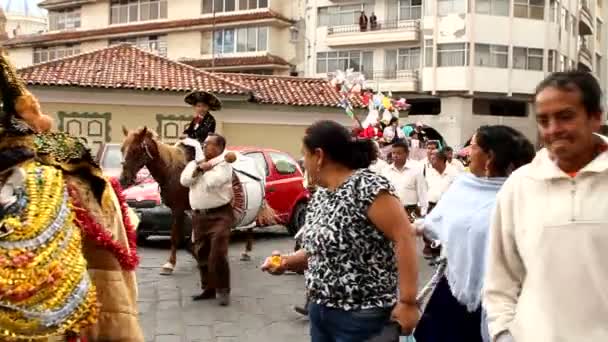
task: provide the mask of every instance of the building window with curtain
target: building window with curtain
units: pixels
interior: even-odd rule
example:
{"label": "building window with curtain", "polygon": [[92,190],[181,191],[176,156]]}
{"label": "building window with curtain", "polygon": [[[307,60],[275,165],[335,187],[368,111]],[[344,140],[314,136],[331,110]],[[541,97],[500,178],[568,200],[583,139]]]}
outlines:
{"label": "building window with curtain", "polygon": [[81,27],[81,7],[67,9],[54,11],[49,11],[48,15],[49,25],[49,30],[53,31],[58,30],[64,30],[73,29]]}
{"label": "building window with curtain", "polygon": [[109,45],[115,45],[125,43],[129,43],[143,50],[160,55],[166,57],[167,55],[167,39],[166,35],[158,36],[154,35],[152,36],[148,36],[132,37],[113,39],[109,41]]}
{"label": "building window with curtain", "polygon": [[514,7],[514,17],[531,19],[540,20],[544,20],[544,0],[514,0],[513,9]]}
{"label": "building window with curtain", "polygon": [[228,12],[268,8],[268,0],[202,0],[202,14],[210,14],[214,12],[219,13],[224,12]]}
{"label": "building window with curtain", "polygon": [[351,25],[358,24],[358,22],[361,11],[365,11],[368,18],[373,10],[373,6],[368,4],[358,4],[354,5],[347,5],[323,7],[319,7],[317,11],[317,26],[321,27],[326,26],[333,27],[331,26]]}
{"label": "building window with curtain", "polygon": [[123,24],[127,23],[152,20],[163,19],[167,18],[167,0],[112,0],[110,7],[110,24]]}
{"label": "building window with curtain", "polygon": [[440,67],[468,66],[468,43],[450,43],[446,44],[437,44],[437,66]]}
{"label": "building window with curtain", "polygon": [[433,41],[432,39],[428,39],[424,41],[424,45],[425,53],[424,51],[425,57],[425,66],[428,67],[432,67],[433,65]]}
{"label": "building window with curtain", "polygon": [[420,48],[401,48],[397,50],[397,70],[418,70],[420,67],[420,59],[421,53]]}
{"label": "building window with curtain", "polygon": [[467,7],[467,2],[464,0],[437,0],[437,11],[439,16],[445,16],[451,14],[466,13]]}
{"label": "building window with curtain", "polygon": [[498,16],[509,16],[509,12],[510,2],[509,0],[476,0],[476,13],[483,14]]}
{"label": "building window with curtain", "polygon": [[351,51],[343,51],[321,52],[317,53],[316,63],[317,67],[316,69],[317,74],[323,74],[332,73],[340,70],[344,71],[348,69],[353,69],[354,72],[361,72],[369,79],[374,79],[373,70],[373,51],[367,51],[353,50]]}
{"label": "building window with curtain", "polygon": [[72,45],[61,45],[49,47],[38,47],[34,48],[33,55],[33,63],[35,64],[47,62],[66,57],[72,56],[80,53],[80,44],[74,44]]}
{"label": "building window with curtain", "polygon": [[[240,52],[258,52],[267,51],[268,43],[268,27],[248,27],[244,28],[234,29],[234,28],[215,31],[213,40],[214,48],[213,47],[214,53],[221,54]],[[208,41],[203,41],[203,44],[208,44]],[[202,40],[206,40],[204,36]]]}
{"label": "building window with curtain", "polygon": [[399,0],[399,12],[398,20],[412,20],[421,18],[421,12],[422,8],[421,3],[422,0]]}
{"label": "building window with curtain", "polygon": [[543,71],[543,50],[534,48],[514,47],[513,50],[513,68],[516,69],[532,70]]}
{"label": "building window with curtain", "polygon": [[475,47],[475,65],[483,67],[506,68],[508,67],[508,46],[500,45],[476,44]]}

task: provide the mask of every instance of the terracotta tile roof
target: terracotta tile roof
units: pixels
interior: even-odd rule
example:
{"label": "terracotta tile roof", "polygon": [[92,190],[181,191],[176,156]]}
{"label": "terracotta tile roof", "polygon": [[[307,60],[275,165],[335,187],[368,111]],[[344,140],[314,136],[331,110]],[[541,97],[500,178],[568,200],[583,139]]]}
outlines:
{"label": "terracotta tile roof", "polygon": [[128,44],[122,44],[103,49],[32,66],[17,71],[27,84],[32,85],[57,86],[69,86],[99,88],[170,91],[180,91],[203,90],[221,94],[250,95],[251,90],[233,81],[218,77],[208,72],[146,52]]}
{"label": "terracotta tile roof", "polygon": [[[215,58],[215,67],[225,67],[244,66],[275,65],[288,66],[290,65],[284,58],[270,54],[260,56],[234,57]],[[212,68],[212,59],[193,59],[191,60],[180,60],[180,62],[199,68]]]}
{"label": "terracotta tile roof", "polygon": [[[212,73],[215,75],[242,85],[253,90],[256,102],[268,104],[275,104],[301,106],[316,106],[337,107],[340,105],[341,97],[337,90],[325,79],[282,76],[227,73]],[[350,99],[355,108],[361,108],[363,107],[360,97],[354,96]]]}
{"label": "terracotta tile roof", "polygon": [[[177,28],[187,28],[193,30],[212,25],[214,20],[212,17],[204,17],[204,18],[158,21],[116,26],[111,26],[99,29],[69,31],[41,34],[24,35],[9,40],[3,43],[3,46],[9,48],[34,45],[35,44],[69,42],[77,42],[95,39],[104,36],[119,35],[119,34],[169,30]],[[236,25],[251,21],[267,19],[275,19],[283,21],[287,23],[293,23],[293,21],[269,9],[268,10],[217,16],[215,18],[215,25],[233,23]]]}

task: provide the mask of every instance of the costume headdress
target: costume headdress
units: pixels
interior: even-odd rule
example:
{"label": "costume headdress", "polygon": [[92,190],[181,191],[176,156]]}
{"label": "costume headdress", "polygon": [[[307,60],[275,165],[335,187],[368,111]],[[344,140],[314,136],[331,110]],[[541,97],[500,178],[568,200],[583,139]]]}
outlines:
{"label": "costume headdress", "polygon": [[222,106],[221,102],[214,94],[204,91],[193,91],[187,95],[184,99],[186,103],[193,106],[197,103],[204,103],[209,106],[209,110],[214,111],[221,110]]}
{"label": "costume headdress", "polygon": [[36,132],[45,132],[50,130],[52,125],[52,120],[49,116],[42,114],[39,103],[35,96],[26,89],[24,81],[18,76],[14,67],[4,54],[0,52],[0,94],[2,98],[4,117],[4,126],[11,126],[10,121],[16,117],[21,119]]}

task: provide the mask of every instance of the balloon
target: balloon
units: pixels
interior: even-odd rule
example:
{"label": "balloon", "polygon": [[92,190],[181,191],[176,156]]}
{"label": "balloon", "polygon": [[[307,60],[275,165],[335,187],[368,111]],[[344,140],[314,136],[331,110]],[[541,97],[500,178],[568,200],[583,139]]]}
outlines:
{"label": "balloon", "polygon": [[362,89],[360,84],[355,84],[351,90],[351,92],[355,93],[356,94],[360,93]]}
{"label": "balloon", "polygon": [[368,106],[370,101],[370,96],[367,92],[362,95],[361,100],[364,106]]}
{"label": "balloon", "polygon": [[376,107],[379,107],[382,103],[381,97],[378,95],[374,95],[373,98],[373,102]]}
{"label": "balloon", "polygon": [[389,110],[384,110],[382,117],[382,121],[386,124],[388,124],[393,117],[393,116]]}
{"label": "balloon", "polygon": [[384,97],[382,100],[382,104],[384,108],[390,108],[391,104],[391,101],[389,97]]}

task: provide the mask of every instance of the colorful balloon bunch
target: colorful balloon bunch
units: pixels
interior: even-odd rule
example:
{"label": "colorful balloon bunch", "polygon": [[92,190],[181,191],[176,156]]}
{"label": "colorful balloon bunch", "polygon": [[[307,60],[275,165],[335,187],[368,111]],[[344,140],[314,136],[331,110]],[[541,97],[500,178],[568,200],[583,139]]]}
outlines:
{"label": "colorful balloon bunch", "polygon": [[368,117],[365,121],[364,127],[369,124],[374,122],[379,119],[387,126],[393,117],[399,118],[400,114],[400,111],[408,111],[411,105],[407,103],[406,99],[402,98],[397,100],[392,98],[392,94],[389,92],[387,96],[380,92],[374,94],[370,91],[365,91],[362,96],[362,103],[367,106],[369,111]]}
{"label": "colorful balloon bunch", "polygon": [[340,93],[341,97],[340,105],[345,111],[350,118],[358,121],[354,113],[354,110],[350,100],[353,95],[359,95],[365,87],[365,78],[363,74],[356,73],[351,69],[347,69],[346,72],[339,70],[337,71],[335,77],[329,83]]}

